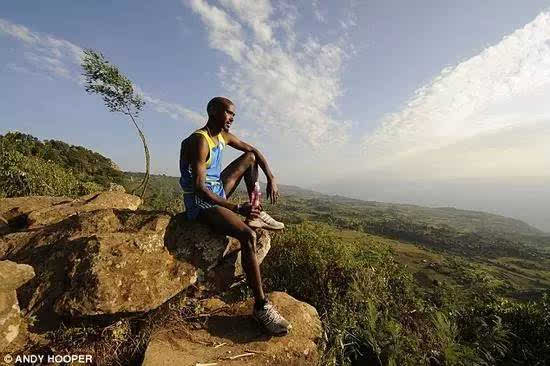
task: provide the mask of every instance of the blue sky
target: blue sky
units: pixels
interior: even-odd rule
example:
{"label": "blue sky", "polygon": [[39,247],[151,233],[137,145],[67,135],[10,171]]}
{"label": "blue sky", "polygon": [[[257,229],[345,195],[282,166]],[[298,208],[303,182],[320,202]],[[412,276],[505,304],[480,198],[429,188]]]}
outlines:
{"label": "blue sky", "polygon": [[[281,182],[368,199],[481,209],[521,218],[550,231],[550,216],[543,207],[550,202],[550,190],[544,190],[550,180],[550,1],[491,0],[487,1],[295,1],[194,0],[172,1],[21,1],[4,1],[0,5],[0,133],[16,129],[44,139],[53,138],[88,147],[110,157],[125,170],[143,170],[143,154],[137,134],[123,117],[106,111],[99,97],[86,95],[80,77],[79,58],[82,47],[99,50],[133,80],[148,101],[141,119],[151,148],[153,172],[177,175],[179,142],[204,122],[206,102],[215,95],[229,96],[238,106],[234,133],[265,152]],[[480,196],[480,187],[487,187],[487,193]]]}

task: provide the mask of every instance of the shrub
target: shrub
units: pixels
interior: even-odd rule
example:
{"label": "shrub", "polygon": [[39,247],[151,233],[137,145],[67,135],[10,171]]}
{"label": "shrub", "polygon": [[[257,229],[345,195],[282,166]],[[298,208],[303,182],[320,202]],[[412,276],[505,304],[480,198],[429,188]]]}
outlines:
{"label": "shrub", "polygon": [[71,172],[63,168],[56,163],[31,156],[25,156],[17,151],[0,148],[0,197],[11,197],[37,195],[58,196],[66,196],[73,197],[103,190],[101,186],[95,183],[79,181]]}
{"label": "shrub", "polygon": [[383,240],[372,237],[354,242],[341,240],[332,227],[326,224],[306,222],[299,225],[290,225],[284,232],[274,235],[270,254],[263,265],[266,288],[285,292],[316,307],[325,326],[324,365],[370,364],[381,365],[546,365],[550,356],[550,295],[546,294],[539,300],[526,303],[519,303],[505,300],[497,295],[499,282],[469,267],[464,268],[460,274],[467,277],[463,285],[440,284],[429,290],[418,288],[407,269],[394,261],[391,249]]}
{"label": "shrub", "polygon": [[431,321],[428,315],[431,310],[418,294],[411,276],[394,261],[389,247],[373,240],[358,242],[343,242],[331,234],[330,225],[306,223],[292,227],[274,237],[268,259],[264,264],[265,285],[272,290],[284,291],[315,306],[324,322],[327,341],[324,364],[347,364],[351,363],[392,365],[397,364],[424,364],[428,362],[429,349],[435,347],[435,340],[425,336],[431,327]]}

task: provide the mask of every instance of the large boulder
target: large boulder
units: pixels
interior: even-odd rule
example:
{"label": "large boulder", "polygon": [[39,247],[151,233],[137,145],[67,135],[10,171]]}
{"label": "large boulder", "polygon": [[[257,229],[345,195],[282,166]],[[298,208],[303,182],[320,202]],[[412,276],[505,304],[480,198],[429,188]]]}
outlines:
{"label": "large boulder", "polygon": [[284,317],[292,323],[293,327],[288,335],[280,337],[269,337],[251,317],[252,299],[230,305],[226,304],[219,300],[209,301],[205,308],[212,314],[203,322],[204,326],[199,329],[183,324],[176,328],[160,330],[152,335],[144,357],[143,366],[215,364],[236,363],[249,366],[256,365],[316,365],[319,358],[318,344],[322,334],[321,322],[315,308],[284,293],[277,292],[270,294],[270,299],[276,306]]}
{"label": "large boulder", "polygon": [[7,351],[16,351],[24,342],[26,335],[26,325],[21,315],[17,297],[16,290],[32,278],[34,277],[34,272],[32,267],[24,264],[19,264],[9,261],[0,261],[0,352]]}
{"label": "large boulder", "polygon": [[[223,290],[244,279],[241,261],[240,246],[238,240],[214,233],[208,226],[183,220],[183,215],[171,216],[161,212],[147,211],[133,211],[141,201],[138,197],[118,192],[104,192],[72,200],[48,200],[43,197],[33,197],[38,201],[34,204],[31,197],[18,201],[0,202],[10,212],[24,212],[26,226],[0,236],[0,258],[31,265],[37,275],[19,290],[20,305],[37,318],[36,327],[40,330],[54,329],[64,316],[91,316],[152,310],[192,284],[199,278],[212,288]],[[270,237],[267,231],[257,230],[258,241],[256,251],[258,262],[262,261],[270,247]]]}
{"label": "large boulder", "polygon": [[48,225],[59,222],[68,217],[82,213],[103,209],[136,210],[142,202],[139,197],[121,192],[101,192],[80,197],[78,199],[33,211],[29,213],[27,219],[29,228],[35,228]]}
{"label": "large boulder", "polygon": [[[218,291],[224,291],[235,285],[245,281],[245,275],[242,263],[240,242],[236,238],[228,237],[227,244],[221,257],[214,266],[211,266],[207,274],[208,285]],[[257,261],[260,265],[271,248],[271,239],[268,231],[260,229],[256,230],[257,236],[257,241],[255,251]]]}
{"label": "large boulder", "polygon": [[0,200],[0,206],[9,212],[20,212],[25,215],[24,225],[15,232],[0,235],[0,259],[8,259],[32,265],[35,269],[37,276],[20,289],[20,304],[36,317],[38,329],[53,329],[60,320],[54,310],[63,315],[87,315],[110,314],[118,312],[145,311],[153,309],[195,281],[197,271],[190,263],[177,261],[164,247],[164,235],[171,216],[162,213],[142,211],[133,212],[142,201],[138,197],[118,192],[103,192],[99,194],[85,196],[75,200],[28,197],[21,199]]}
{"label": "large boulder", "polygon": [[[182,215],[176,215],[166,229],[165,244],[169,251],[180,260],[189,262],[199,268],[201,273],[200,280],[206,280],[208,285],[217,291],[223,291],[240,282],[244,279],[244,271],[242,267],[240,242],[236,239],[213,232],[211,228],[197,222],[187,222]],[[256,229],[257,241],[255,251],[257,260],[260,265],[270,249],[270,235],[267,230]]]}
{"label": "large boulder", "polygon": [[37,211],[44,209],[63,203],[71,202],[72,198],[62,197],[36,196],[29,196],[25,197],[20,197],[0,199],[0,234],[6,233],[12,229],[20,228],[25,226],[27,222],[27,216],[30,212]]}
{"label": "large boulder", "polygon": [[100,234],[82,238],[83,245],[79,245],[69,258],[67,275],[70,285],[55,305],[57,313],[81,316],[147,311],[157,307],[196,281],[196,268],[187,262],[177,261],[164,247],[163,236],[152,231],[144,233],[120,233]]}

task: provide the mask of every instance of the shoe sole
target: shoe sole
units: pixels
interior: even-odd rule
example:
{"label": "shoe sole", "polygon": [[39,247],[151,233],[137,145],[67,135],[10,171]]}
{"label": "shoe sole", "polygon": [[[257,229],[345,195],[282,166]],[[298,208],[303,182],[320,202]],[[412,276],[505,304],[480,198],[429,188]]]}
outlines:
{"label": "shoe sole", "polygon": [[274,227],[267,224],[266,223],[258,225],[248,223],[246,224],[252,228],[261,228],[269,230],[277,231],[278,230],[282,230],[284,229],[284,225],[283,227]]}

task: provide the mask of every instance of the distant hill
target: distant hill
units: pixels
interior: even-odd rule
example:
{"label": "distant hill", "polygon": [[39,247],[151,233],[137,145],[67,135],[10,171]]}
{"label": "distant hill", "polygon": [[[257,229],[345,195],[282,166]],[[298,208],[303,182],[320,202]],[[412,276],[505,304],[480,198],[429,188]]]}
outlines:
{"label": "distant hill", "polygon": [[338,196],[330,196],[331,201],[348,205],[355,205],[366,208],[371,209],[374,214],[389,212],[393,214],[424,223],[434,225],[447,225],[457,230],[464,232],[490,232],[535,235],[544,234],[541,230],[537,229],[522,221],[515,219],[499,215],[478,211],[474,211],[459,209],[451,207],[444,207],[432,208],[408,204],[385,203],[381,202],[355,200]]}
{"label": "distant hill", "polygon": [[4,135],[0,135],[0,145],[3,150],[15,151],[26,157],[33,157],[40,160],[53,163],[65,170],[71,172],[79,181],[86,182],[93,182],[106,187],[111,182],[120,184],[123,180],[123,174],[113,161],[96,152],[92,151],[81,146],[71,145],[62,141],[54,140],[47,140],[41,141],[34,136],[18,132],[9,132]]}
{"label": "distant hill", "polygon": [[309,203],[313,206],[321,206],[328,204],[338,207],[344,206],[350,209],[356,209],[374,218],[387,215],[399,217],[427,224],[441,226],[447,225],[461,232],[489,232],[528,235],[544,235],[544,232],[520,220],[484,212],[459,209],[452,207],[442,207],[432,208],[409,204],[402,204],[360,200],[339,195],[329,195],[291,185],[279,185],[282,194],[311,199]]}

